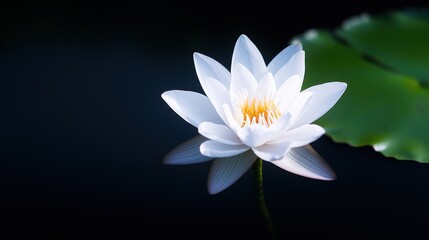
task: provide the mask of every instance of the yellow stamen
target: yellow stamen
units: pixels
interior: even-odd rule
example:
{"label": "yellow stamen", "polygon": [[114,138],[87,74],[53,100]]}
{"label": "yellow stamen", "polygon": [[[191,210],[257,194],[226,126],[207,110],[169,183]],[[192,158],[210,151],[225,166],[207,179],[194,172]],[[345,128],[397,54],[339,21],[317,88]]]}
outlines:
{"label": "yellow stamen", "polygon": [[250,100],[246,99],[241,105],[241,111],[243,116],[242,120],[241,127],[252,124],[260,124],[268,127],[277,119],[281,116],[280,111],[275,103],[272,99],[258,99],[254,98]]}

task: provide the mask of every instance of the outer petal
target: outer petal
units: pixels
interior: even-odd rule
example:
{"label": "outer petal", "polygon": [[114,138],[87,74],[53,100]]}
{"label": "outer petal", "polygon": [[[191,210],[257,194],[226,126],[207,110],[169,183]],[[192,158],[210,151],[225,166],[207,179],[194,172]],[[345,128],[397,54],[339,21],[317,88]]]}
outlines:
{"label": "outer petal", "polygon": [[330,109],[331,109],[342,95],[347,87],[347,83],[337,82],[330,82],[310,87],[301,93],[313,93],[313,100],[294,124],[294,128],[305,124],[311,123],[319,118],[323,115]]}
{"label": "outer petal", "polygon": [[231,103],[230,94],[226,87],[218,81],[210,77],[206,78],[206,87],[207,89],[205,91],[212,104],[216,110],[221,119],[226,123],[227,121],[224,110],[223,109],[223,104],[225,104],[230,105]]}
{"label": "outer petal", "polygon": [[270,142],[271,143],[288,142],[292,142],[292,146],[293,148],[298,147],[300,147],[308,144],[316,140],[322,136],[325,132],[323,128],[317,125],[313,124],[307,124],[286,132],[279,137],[279,138],[274,141]]}
{"label": "outer petal", "polygon": [[162,160],[163,163],[168,164],[178,165],[187,164],[192,164],[204,162],[212,160],[213,158],[202,155],[200,151],[200,144],[208,140],[206,138],[200,135],[198,135],[184,142],[176,147],[171,151],[167,154],[166,154]]}
{"label": "outer petal", "polygon": [[291,148],[291,143],[289,142],[279,142],[281,143],[265,144],[263,145],[258,147],[252,148],[252,149],[257,156],[266,161],[273,161],[282,159],[287,153]]}
{"label": "outer petal", "polygon": [[258,84],[255,78],[249,70],[243,65],[239,63],[238,63],[234,69],[233,68],[232,74],[230,90],[231,98],[232,99],[236,98],[240,93],[246,92],[252,96],[257,88]]}
{"label": "outer petal", "polygon": [[231,129],[224,125],[215,124],[208,122],[204,122],[199,125],[198,130],[200,134],[214,141],[230,145],[242,145],[242,143],[238,137]]}
{"label": "outer petal", "polygon": [[200,145],[200,150],[201,154],[206,155],[204,156],[219,158],[228,157],[232,156],[237,155],[246,151],[250,148],[244,145],[231,145],[225,144],[211,140],[207,140],[209,141],[206,141]]}
{"label": "outer petal", "polygon": [[272,163],[283,169],[298,175],[311,178],[322,180],[332,180],[336,179],[336,175],[334,172],[318,153],[309,145],[297,148],[292,148],[284,158],[280,160],[276,161],[272,161]]}
{"label": "outer petal", "polygon": [[258,81],[267,70],[265,62],[260,52],[254,44],[246,35],[242,34],[238,39],[235,45],[232,60],[231,72],[233,72],[236,67],[238,63],[243,64],[255,77]]}
{"label": "outer petal", "polygon": [[300,51],[302,51],[302,44],[300,43],[295,43],[291,45],[290,45],[284,49],[272,59],[272,61],[268,64],[267,69],[274,75],[287,63],[288,63],[292,56],[296,53]]}
{"label": "outer petal", "polygon": [[298,75],[299,77],[303,79],[304,78],[305,66],[305,55],[304,51],[298,51],[300,52],[294,54],[287,64],[280,68],[279,70],[274,76],[275,81],[277,86],[281,86],[288,78],[294,75]]}
{"label": "outer petal", "polygon": [[220,192],[227,188],[237,181],[241,176],[245,174],[252,165],[257,158],[252,151],[248,151],[241,154],[232,157],[226,158],[216,159],[213,163],[210,170],[208,180],[208,190],[210,194],[215,194]]}
{"label": "outer petal", "polygon": [[231,75],[229,71],[225,67],[215,60],[209,57],[199,53],[194,53],[193,57],[194,59],[194,63],[197,74],[204,91],[206,92],[205,79],[208,77],[215,79],[221,83],[226,87],[229,88],[230,84]]}
{"label": "outer petal", "polygon": [[293,75],[284,82],[278,89],[276,95],[276,99],[279,103],[279,108],[282,109],[287,109],[293,102],[300,92],[303,81],[303,79],[297,75]]}
{"label": "outer petal", "polygon": [[219,116],[211,103],[207,97],[201,94],[195,92],[178,90],[165,91],[161,96],[174,111],[181,117],[189,123],[196,127],[203,122],[223,123],[222,119]]}
{"label": "outer petal", "polygon": [[[292,128],[297,125],[294,124],[306,110],[313,100],[312,97],[313,97],[311,92],[306,92],[308,93],[301,93],[296,97],[294,101],[291,105],[287,110],[287,112],[291,114],[290,125],[288,125]],[[282,108],[281,111],[285,111]]]}

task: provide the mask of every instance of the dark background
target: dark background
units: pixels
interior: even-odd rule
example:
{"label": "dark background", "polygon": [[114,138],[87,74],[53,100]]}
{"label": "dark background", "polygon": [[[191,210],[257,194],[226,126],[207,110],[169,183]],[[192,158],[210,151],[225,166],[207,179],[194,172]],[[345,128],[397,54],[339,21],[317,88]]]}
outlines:
{"label": "dark background", "polygon": [[[0,239],[259,239],[268,239],[268,234],[258,209],[251,171],[221,194],[209,195],[205,186],[210,163],[181,166],[162,165],[161,159],[169,150],[198,132],[175,114],[160,97],[162,91],[180,89],[202,92],[195,73],[191,54],[196,51],[212,57],[229,68],[233,47],[238,36],[244,33],[259,47],[267,62],[286,46],[291,38],[313,28],[333,29],[350,17],[363,13],[376,14],[391,10],[426,6],[414,1],[342,1],[338,3],[323,1],[315,2],[302,0],[278,2],[258,1],[223,2],[215,1],[186,2],[156,1],[81,2],[71,1],[29,1],[1,6],[0,19],[0,104],[1,108],[0,147]],[[324,136],[312,145],[336,171],[338,179],[332,182],[313,180],[288,173],[273,165],[264,163],[264,182],[265,198],[280,239],[427,239],[429,165],[387,158],[367,147],[352,147]]]}

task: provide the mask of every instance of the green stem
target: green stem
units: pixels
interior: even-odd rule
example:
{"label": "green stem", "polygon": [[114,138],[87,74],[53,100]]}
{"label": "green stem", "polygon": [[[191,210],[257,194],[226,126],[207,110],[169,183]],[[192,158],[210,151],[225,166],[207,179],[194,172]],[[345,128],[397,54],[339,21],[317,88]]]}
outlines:
{"label": "green stem", "polygon": [[266,205],[263,190],[263,186],[262,182],[263,178],[262,173],[262,161],[259,157],[254,163],[252,169],[253,167],[253,172],[255,177],[256,183],[257,194],[259,207],[261,211],[263,217],[267,225],[268,229],[269,232],[272,238],[273,239],[277,240],[278,238],[276,232],[272,223],[270,215]]}

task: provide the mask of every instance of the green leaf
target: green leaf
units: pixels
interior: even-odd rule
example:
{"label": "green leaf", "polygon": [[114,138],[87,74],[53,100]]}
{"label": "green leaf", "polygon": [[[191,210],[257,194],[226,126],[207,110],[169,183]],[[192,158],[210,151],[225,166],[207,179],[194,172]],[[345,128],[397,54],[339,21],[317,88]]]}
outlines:
{"label": "green leaf", "polygon": [[346,82],[348,87],[345,93],[331,110],[316,122],[326,129],[326,133],[335,141],[349,144],[353,146],[373,146],[375,150],[380,151],[383,155],[401,160],[414,160],[420,162],[429,162],[429,20],[425,12],[420,12],[410,10],[385,13],[377,16],[361,15],[348,20],[340,28],[333,30],[322,29],[316,30],[311,30],[297,38],[303,45],[306,55],[306,74],[304,84],[304,88],[317,84],[334,81]]}

